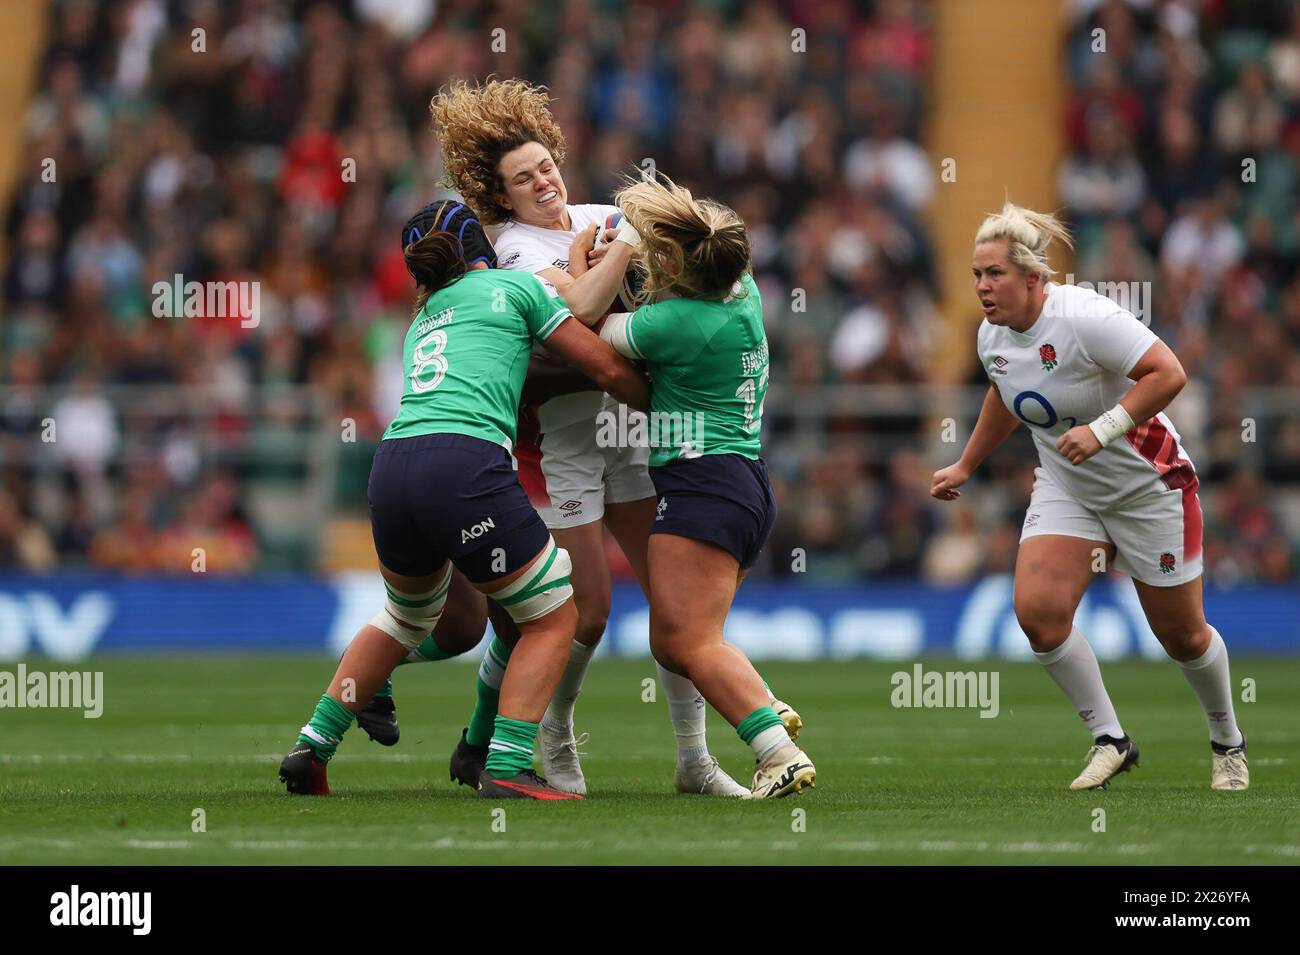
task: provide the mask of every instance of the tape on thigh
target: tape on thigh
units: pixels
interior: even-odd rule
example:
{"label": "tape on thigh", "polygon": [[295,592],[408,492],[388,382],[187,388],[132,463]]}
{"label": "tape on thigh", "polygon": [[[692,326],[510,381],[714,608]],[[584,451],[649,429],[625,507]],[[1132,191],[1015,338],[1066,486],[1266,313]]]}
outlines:
{"label": "tape on thigh", "polygon": [[517,623],[529,622],[544,616],[563,604],[574,593],[569,579],[572,567],[568,551],[558,547],[551,536],[541,555],[518,578],[505,588],[490,595],[498,603],[503,606]]}
{"label": "tape on thigh", "polygon": [[448,562],[444,576],[432,590],[424,594],[406,594],[399,591],[386,581],[387,599],[384,607],[369,623],[386,633],[409,650],[415,650],[434,629],[445,607],[453,571],[452,564]]}

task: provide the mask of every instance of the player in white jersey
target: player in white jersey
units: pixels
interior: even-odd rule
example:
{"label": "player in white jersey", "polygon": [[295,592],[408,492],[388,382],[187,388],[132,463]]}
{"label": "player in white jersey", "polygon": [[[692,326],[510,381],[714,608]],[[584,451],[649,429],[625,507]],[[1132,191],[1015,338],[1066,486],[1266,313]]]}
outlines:
{"label": "player in white jersey", "polygon": [[[570,255],[586,256],[596,231],[617,208],[604,205],[571,205],[560,169],[566,149],[563,136],[550,111],[546,90],[514,79],[477,86],[455,83],[435,96],[431,108],[449,179],[485,224],[502,225],[492,240],[502,268],[528,270],[553,283],[580,321],[590,325],[611,310],[639,239],[629,228],[580,266],[581,277],[570,276]],[[599,447],[598,416],[603,411],[617,416],[628,411],[567,369],[540,369],[531,375],[545,397],[537,411],[540,459],[521,444],[518,454],[521,481],[526,488],[540,476],[545,497],[534,502],[560,545],[570,553],[574,568],[571,575],[580,620],[568,667],[542,722],[540,735],[544,774],[552,786],[572,792],[586,792],[573,725],[573,708],[591,657],[603,633],[611,605],[611,579],[604,549],[604,530],[607,526],[626,556],[644,592],[648,593],[647,542],[655,511],[655,490],[648,473],[648,447]],[[721,770],[705,743],[705,701],[690,681],[659,666],[679,747],[675,784],[680,791],[735,796],[749,793]],[[479,705],[458,751],[462,764],[472,765],[474,724],[486,725],[477,712],[491,704],[491,695],[480,686]],[[480,671],[480,682],[489,684],[503,668],[503,646],[493,643]],[[797,712],[772,698],[793,737],[802,725]],[[453,777],[459,778],[457,757],[453,756]],[[540,464],[540,475],[529,473],[531,464]]]}
{"label": "player in white jersey", "polygon": [[1073,625],[1074,612],[1099,565],[1098,557],[1131,576],[1149,624],[1169,656],[1176,660],[1204,709],[1212,741],[1211,784],[1214,789],[1246,789],[1249,781],[1245,739],[1235,721],[1227,649],[1218,631],[1205,621],[1202,599],[1202,521],[1196,474],[1164,409],[1187,382],[1175,354],[1128,311],[1093,291],[1051,282],[1046,250],[1053,239],[1069,244],[1069,234],[1055,218],[1007,203],[1000,213],[987,217],[976,234],[973,267],[975,290],[985,313],[978,334],[978,354],[991,382],[980,416],[959,462],[934,474],[931,492],[938,500],[953,501],[974,470],[1022,422],[1030,428],[1041,460],[1021,536],[1014,583],[1014,610],[1039,662],[1061,688],[1095,739],[1071,789],[1097,788],[1138,763],[1138,748],[1123,730],[1086,637]]}

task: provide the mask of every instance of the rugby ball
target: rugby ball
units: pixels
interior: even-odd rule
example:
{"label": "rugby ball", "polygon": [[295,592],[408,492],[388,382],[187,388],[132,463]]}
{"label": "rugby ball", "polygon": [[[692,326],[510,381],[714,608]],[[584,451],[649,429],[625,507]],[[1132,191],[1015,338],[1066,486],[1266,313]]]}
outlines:
{"label": "rugby ball", "polygon": [[[635,311],[645,301],[640,294],[644,278],[634,262],[628,268],[623,278],[619,293],[610,308],[611,313]],[[615,211],[608,216],[603,225],[598,227],[595,243],[595,247],[600,248],[609,245],[611,240],[607,238],[608,230],[617,229],[623,213]]]}

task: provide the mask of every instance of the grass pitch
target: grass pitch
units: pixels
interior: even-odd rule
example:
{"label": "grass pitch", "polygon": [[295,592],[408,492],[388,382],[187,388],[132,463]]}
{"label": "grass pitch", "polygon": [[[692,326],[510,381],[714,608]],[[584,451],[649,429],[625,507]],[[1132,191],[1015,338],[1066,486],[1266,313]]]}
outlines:
{"label": "grass pitch", "polygon": [[[0,709],[0,862],[34,864],[459,864],[566,863],[1294,864],[1300,857],[1300,661],[1241,657],[1232,661],[1235,686],[1252,677],[1258,702],[1236,703],[1250,745],[1252,788],[1244,793],[1212,792],[1204,717],[1175,664],[1136,662],[1102,665],[1125,728],[1140,744],[1142,764],[1103,792],[1067,792],[1090,741],[1056,688],[1036,664],[925,662],[926,670],[996,668],[1000,675],[1000,714],[983,720],[977,710],[892,708],[890,676],[911,663],[768,663],[760,668],[777,693],[800,711],[807,725],[800,742],[818,766],[817,788],[797,798],[759,804],[684,796],[672,792],[674,747],[664,699],[643,703],[643,680],[654,677],[652,661],[596,660],[578,704],[578,730],[591,733],[584,764],[592,796],[564,803],[487,802],[448,782],[447,759],[472,706],[474,667],[451,662],[402,667],[394,678],[403,738],[394,749],[381,748],[354,727],[330,767],[332,798],[289,798],[276,778],[278,765],[334,669],[324,657],[105,657],[75,665],[75,670],[104,670],[104,713],[95,721],[69,710]],[[747,783],[752,760],[731,729],[710,711],[710,745],[730,773]],[[29,660],[28,669],[73,670],[70,664]],[[207,830],[196,833],[199,808]]]}

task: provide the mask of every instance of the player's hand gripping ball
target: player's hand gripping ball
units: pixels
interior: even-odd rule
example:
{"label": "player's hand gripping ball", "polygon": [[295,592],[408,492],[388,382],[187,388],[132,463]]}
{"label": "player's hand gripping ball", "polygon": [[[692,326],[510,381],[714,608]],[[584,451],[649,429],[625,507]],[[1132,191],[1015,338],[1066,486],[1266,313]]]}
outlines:
{"label": "player's hand gripping ball", "polygon": [[[641,292],[643,278],[639,270],[633,262],[628,268],[623,278],[618,295],[610,310],[612,312],[631,312],[645,302]],[[593,250],[588,256],[588,264],[593,267],[606,253],[611,245],[619,237],[622,212],[614,212],[608,216],[603,226],[597,230]]]}

